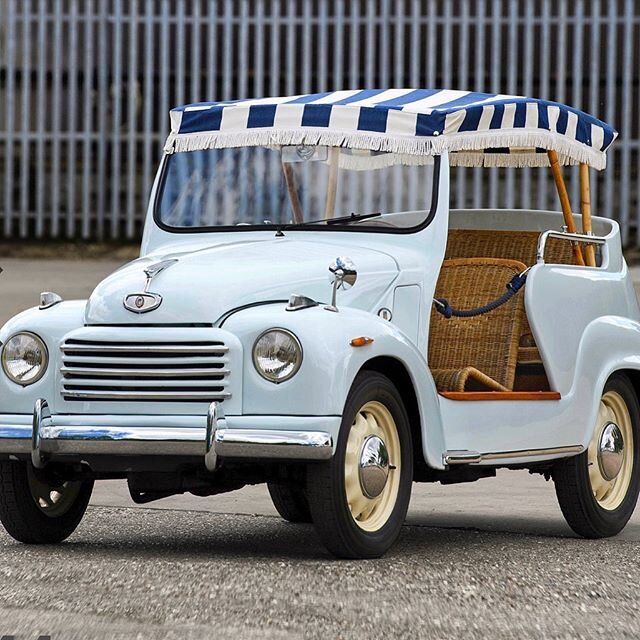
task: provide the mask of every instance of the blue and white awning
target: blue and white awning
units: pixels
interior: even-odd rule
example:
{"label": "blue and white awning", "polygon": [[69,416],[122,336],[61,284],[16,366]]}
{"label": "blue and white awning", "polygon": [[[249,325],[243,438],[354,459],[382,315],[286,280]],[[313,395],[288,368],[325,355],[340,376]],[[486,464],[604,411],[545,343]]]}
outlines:
{"label": "blue and white awning", "polygon": [[546,150],[556,150],[562,164],[586,163],[597,169],[605,168],[607,150],[617,135],[614,129],[593,116],[559,103],[519,96],[446,90],[411,89],[349,90],[295,96],[193,104],[171,110],[172,131],[164,148],[169,153],[215,148],[226,148],[246,146],[316,144],[415,155],[435,155],[449,150],[451,164],[463,166],[543,166],[548,164]]}

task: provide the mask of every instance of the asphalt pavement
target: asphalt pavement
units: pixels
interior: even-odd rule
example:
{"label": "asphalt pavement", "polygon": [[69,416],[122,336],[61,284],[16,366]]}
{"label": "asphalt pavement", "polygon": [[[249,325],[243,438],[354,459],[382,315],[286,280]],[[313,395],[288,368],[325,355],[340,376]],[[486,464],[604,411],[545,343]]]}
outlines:
{"label": "asphalt pavement", "polygon": [[[0,531],[0,635],[14,635],[18,639],[50,635],[52,639],[197,638],[506,638],[640,638],[639,599],[640,509],[620,537],[593,542],[576,538],[564,522],[556,502],[552,484],[525,472],[501,471],[497,478],[456,486],[414,485],[410,512],[398,544],[382,560],[351,562],[333,560],[323,549],[311,526],[286,524],[278,518],[262,485],[211,498],[176,496],[140,508],[130,501],[124,482],[99,482],[87,515],[76,533],[62,546],[36,548],[19,545]],[[56,290],[66,298],[85,297],[96,283],[118,265],[115,261],[0,260],[0,323],[21,309],[36,304],[40,290]]]}

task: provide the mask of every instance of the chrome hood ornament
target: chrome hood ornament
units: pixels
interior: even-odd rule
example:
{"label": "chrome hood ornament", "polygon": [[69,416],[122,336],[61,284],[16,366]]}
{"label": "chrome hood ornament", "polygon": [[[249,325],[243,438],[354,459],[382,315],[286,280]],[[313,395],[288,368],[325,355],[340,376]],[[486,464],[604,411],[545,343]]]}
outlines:
{"label": "chrome hood ornament", "polygon": [[143,292],[130,294],[126,296],[123,302],[125,308],[129,311],[139,314],[147,313],[156,309],[162,304],[163,299],[161,295],[149,291],[153,279],[163,271],[179,261],[176,259],[167,259],[149,266],[144,269],[146,280],[145,286]]}

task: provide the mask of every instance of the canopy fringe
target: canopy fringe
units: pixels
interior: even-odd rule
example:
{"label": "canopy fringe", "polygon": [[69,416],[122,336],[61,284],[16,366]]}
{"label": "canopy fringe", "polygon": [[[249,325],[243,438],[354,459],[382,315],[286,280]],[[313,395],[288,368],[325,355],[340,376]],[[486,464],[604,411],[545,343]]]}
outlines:
{"label": "canopy fringe", "polygon": [[[562,164],[586,164],[600,171],[606,167],[606,154],[557,133],[542,130],[530,131],[518,129],[457,133],[426,137],[393,135],[385,133],[359,132],[344,132],[311,128],[288,130],[271,129],[239,131],[215,131],[179,134],[174,132],[169,135],[164,148],[167,153],[252,146],[287,145],[322,145],[390,152],[418,156],[433,156],[448,151],[452,151],[451,164],[455,166],[482,167],[527,167],[550,166],[546,154],[534,152],[536,148],[556,151]],[[490,149],[509,148],[511,153],[491,153]]]}

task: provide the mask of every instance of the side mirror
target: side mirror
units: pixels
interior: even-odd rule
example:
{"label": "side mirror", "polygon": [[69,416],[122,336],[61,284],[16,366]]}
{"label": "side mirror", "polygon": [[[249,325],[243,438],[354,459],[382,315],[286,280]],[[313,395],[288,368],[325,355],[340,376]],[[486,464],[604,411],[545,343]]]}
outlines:
{"label": "side mirror", "polygon": [[346,290],[354,286],[357,280],[357,270],[355,265],[351,259],[347,257],[338,257],[329,267],[330,277],[330,281],[333,286],[331,304],[326,306],[325,309],[335,312],[337,312],[336,302],[337,290],[342,289]]}

